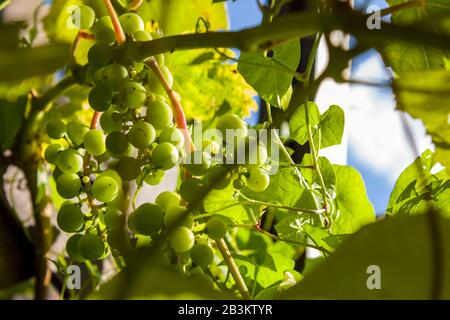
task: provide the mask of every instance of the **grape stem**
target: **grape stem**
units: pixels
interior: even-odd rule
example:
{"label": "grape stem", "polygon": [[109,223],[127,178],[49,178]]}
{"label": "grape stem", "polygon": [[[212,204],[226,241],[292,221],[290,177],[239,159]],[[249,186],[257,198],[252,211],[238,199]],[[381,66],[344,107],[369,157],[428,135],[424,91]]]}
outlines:
{"label": "grape stem", "polygon": [[138,9],[143,3],[143,0],[134,0],[134,1],[130,3],[127,7],[127,10],[134,11]]}
{"label": "grape stem", "polygon": [[104,0],[104,3],[107,10],[112,21],[113,27],[115,32],[117,43],[122,44],[126,42],[126,37],[121,25],[119,19],[115,10],[110,0]]}
{"label": "grape stem", "polygon": [[80,30],[77,34],[77,36],[76,36],[71,49],[71,54],[73,58],[75,58],[75,54],[77,50],[82,39],[89,40],[95,40],[95,36],[89,33],[84,30]]}

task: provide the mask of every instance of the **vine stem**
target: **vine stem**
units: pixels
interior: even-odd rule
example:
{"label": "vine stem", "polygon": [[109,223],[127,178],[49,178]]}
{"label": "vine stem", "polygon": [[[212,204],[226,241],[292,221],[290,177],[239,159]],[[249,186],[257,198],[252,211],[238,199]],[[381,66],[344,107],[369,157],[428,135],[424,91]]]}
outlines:
{"label": "vine stem", "polygon": [[143,0],[134,0],[133,2],[128,5],[127,9],[132,11],[136,10],[143,4]]}
{"label": "vine stem", "polygon": [[113,27],[115,32],[117,43],[122,44],[126,42],[126,37],[121,25],[119,19],[115,10],[110,0],[104,0],[104,3],[107,10],[112,21]]}
{"label": "vine stem", "polygon": [[75,59],[75,54],[77,49],[78,49],[80,42],[82,39],[89,40],[95,40],[95,36],[91,34],[84,30],[80,30],[77,34],[77,36],[76,36],[71,49],[71,54]]}

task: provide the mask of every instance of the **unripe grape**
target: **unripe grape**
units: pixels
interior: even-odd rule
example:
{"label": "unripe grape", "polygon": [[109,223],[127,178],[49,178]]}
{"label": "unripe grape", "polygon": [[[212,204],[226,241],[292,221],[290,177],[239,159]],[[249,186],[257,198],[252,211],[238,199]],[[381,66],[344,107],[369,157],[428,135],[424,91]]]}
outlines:
{"label": "unripe grape", "polygon": [[57,157],[56,162],[56,164],[61,171],[69,173],[75,173],[82,170],[83,162],[82,156],[75,150],[73,149],[67,149],[65,150],[60,152]]}
{"label": "unripe grape", "polygon": [[180,187],[180,191],[181,197],[185,200],[190,203],[194,203],[195,202],[203,196],[205,192],[205,187],[204,183],[200,180],[195,178],[188,178],[181,183]]}
{"label": "unripe grape", "polygon": [[94,33],[95,35],[95,39],[97,43],[102,43],[108,45],[112,45],[115,41],[115,33],[113,29],[106,27],[99,27],[97,28],[96,28]]}
{"label": "unripe grape", "polygon": [[165,171],[163,170],[158,169],[158,170],[153,171],[146,175],[144,179],[145,182],[150,185],[156,185],[160,184],[162,180],[163,180],[165,175]]}
{"label": "unripe grape", "polygon": [[98,162],[99,163],[105,162],[106,161],[110,159],[111,158],[111,154],[107,151],[105,151],[105,152],[99,155],[100,156],[95,156],[95,158]]}
{"label": "unripe grape", "polygon": [[79,241],[82,237],[82,235],[80,234],[74,234],[67,240],[66,245],[66,251],[69,257],[75,262],[80,263],[86,260],[85,259],[81,254],[80,254],[78,246],[79,245]]}
{"label": "unripe grape", "polygon": [[127,181],[129,181],[133,180],[137,178],[141,172],[141,170],[140,166],[138,162],[135,158],[126,156],[121,158],[117,164],[117,165],[116,169],[121,178]]}
{"label": "unripe grape", "polygon": [[170,245],[173,250],[179,253],[187,252],[188,251],[193,247],[195,238],[193,232],[189,229],[183,226],[179,227],[178,227],[172,231],[169,235],[168,240]]}
{"label": "unripe grape", "polygon": [[199,176],[203,175],[207,172],[210,167],[212,162],[209,154],[205,152],[199,151],[193,151],[189,156],[187,160],[186,159],[185,167],[191,175],[195,176]]}
{"label": "unripe grape", "polygon": [[217,218],[212,218],[207,222],[206,227],[208,235],[211,239],[215,240],[219,240],[225,237],[227,229],[225,224],[221,219]]}
{"label": "unripe grape", "polygon": [[156,138],[156,132],[152,125],[146,122],[141,121],[135,123],[132,127],[128,133],[128,139],[133,146],[139,149],[144,149],[150,145]]}
{"label": "unripe grape", "polygon": [[52,173],[52,175],[55,181],[60,177],[63,173],[56,165]]}
{"label": "unripe grape", "polygon": [[154,165],[162,169],[167,170],[173,167],[178,163],[179,157],[179,153],[176,147],[169,143],[165,142],[158,145],[152,152],[151,159]]}
{"label": "unripe grape", "polygon": [[222,133],[223,140],[227,139],[226,138],[226,130],[232,130],[233,134],[232,136],[235,136],[241,138],[245,137],[248,133],[247,126],[243,120],[236,115],[232,114],[225,114],[219,118],[216,124],[216,128]]}
{"label": "unripe grape", "polygon": [[144,30],[144,22],[140,16],[134,13],[124,13],[126,14],[122,14],[119,18],[120,23],[123,29],[124,33],[134,33],[141,30]]}
{"label": "unripe grape", "polygon": [[112,21],[110,17],[108,16],[102,16],[104,17],[100,17],[94,27],[95,29],[100,28],[108,28],[114,30]]}
{"label": "unripe grape", "polygon": [[110,202],[114,200],[117,196],[119,192],[119,187],[114,179],[109,177],[101,177],[94,182],[92,186],[92,194],[95,199],[101,202]]}
{"label": "unripe grape", "polygon": [[94,44],[90,49],[88,53],[88,62],[98,67],[103,67],[109,64],[109,63],[112,59],[113,56],[113,52],[112,48],[105,44]]}
{"label": "unripe grape", "polygon": [[90,7],[85,5],[79,5],[77,8],[72,11],[71,16],[71,20],[74,26],[78,27],[80,29],[88,30],[94,23],[95,19],[95,14],[94,10]]}
{"label": "unripe grape", "polygon": [[121,211],[109,208],[108,208],[106,212],[104,214],[104,220],[105,224],[108,229],[121,228],[122,226],[123,220],[123,216],[121,212]]}
{"label": "unripe grape", "polygon": [[61,145],[57,144],[50,144],[46,149],[44,155],[45,158],[47,162],[48,162],[51,164],[56,164],[57,158],[59,153],[64,149]]}
{"label": "unripe grape", "polygon": [[60,120],[51,120],[47,125],[47,133],[50,138],[55,139],[59,139],[63,137],[66,131],[66,127],[65,123]]}
{"label": "unripe grape", "polygon": [[92,129],[84,135],[83,142],[87,152],[92,155],[95,156],[99,156],[103,154],[106,150],[106,149],[103,132],[101,130],[97,129]]}
{"label": "unripe grape", "polygon": [[92,108],[96,111],[102,112],[108,110],[110,107],[112,103],[113,94],[110,90],[102,86],[95,86],[90,92],[88,98],[89,103]]}
{"label": "unripe grape", "polygon": [[87,234],[81,237],[78,243],[78,248],[81,255],[83,258],[94,261],[100,259],[104,255],[106,248],[104,241],[97,235],[93,234]]}
{"label": "unripe grape", "polygon": [[168,209],[172,207],[178,206],[180,204],[181,198],[177,193],[169,191],[163,191],[157,196],[155,201],[158,206],[166,213]]}
{"label": "unripe grape", "polygon": [[160,131],[164,129],[168,126],[172,124],[173,119],[173,115],[171,107],[167,103],[159,101],[154,101],[148,105],[147,111],[146,118],[149,123],[152,124],[155,129]]}
{"label": "unripe grape", "polygon": [[145,88],[139,83],[133,81],[128,83],[124,85],[120,91],[119,95],[119,99],[120,103],[127,107],[129,109],[136,109],[143,106],[143,105],[146,100],[147,96],[147,92]]}
{"label": "unripe grape", "polygon": [[163,227],[164,221],[164,214],[162,210],[156,204],[145,203],[138,207],[133,214],[133,225],[136,230],[139,234],[150,235],[154,233],[159,231]]}
{"label": "unripe grape", "polygon": [[212,167],[211,167],[208,173],[207,180],[208,178],[208,184],[214,188],[215,189],[220,190],[226,188],[230,183],[232,175],[231,172],[229,172],[225,166],[221,165],[216,165]]}
{"label": "unripe grape", "polygon": [[247,187],[251,190],[255,192],[261,192],[265,190],[266,190],[269,185],[270,181],[270,178],[268,174],[264,173],[262,170],[258,169],[249,169],[249,174],[246,180],[247,183]]}
{"label": "unripe grape", "polygon": [[106,66],[102,74],[103,81],[103,85],[110,90],[114,92],[119,91],[123,85],[125,85],[128,81],[128,73],[127,69],[123,66],[118,64],[111,64]]}
{"label": "unripe grape", "polygon": [[89,128],[82,123],[78,121],[70,121],[67,125],[67,134],[72,143],[76,145],[81,145],[83,142],[84,135],[89,131]]}
{"label": "unripe grape", "polygon": [[101,114],[100,121],[100,123],[101,127],[105,133],[110,133],[114,131],[120,131],[122,126],[120,121],[115,121],[113,115],[118,113],[112,110],[109,110]]}
{"label": "unripe grape", "polygon": [[177,149],[181,149],[184,145],[184,137],[183,132],[179,129],[173,126],[169,126],[165,128],[164,128],[161,133],[159,137],[159,143],[166,142],[173,144]]}
{"label": "unripe grape", "polygon": [[63,173],[57,178],[56,183],[57,190],[61,197],[68,199],[72,198],[76,196],[80,193],[81,183],[81,181],[78,175],[73,173]]}
{"label": "unripe grape", "polygon": [[193,262],[197,265],[201,267],[206,267],[210,265],[213,261],[214,255],[214,253],[211,247],[206,244],[198,244],[194,245],[190,252],[190,255]]}
{"label": "unripe grape", "polygon": [[149,41],[153,39],[150,33],[146,31],[142,30],[135,32],[133,34],[134,39],[137,41]]}
{"label": "unripe grape", "polygon": [[127,151],[129,145],[127,136],[121,132],[119,131],[114,131],[107,135],[105,142],[106,148],[109,152],[116,155],[120,155]]}
{"label": "unripe grape", "polygon": [[263,143],[259,142],[256,137],[250,137],[248,136],[243,139],[238,140],[235,145],[235,149],[234,153],[235,157],[235,163],[248,165],[249,167],[253,167],[258,168],[265,164],[268,156],[266,147]]}
{"label": "unripe grape", "polygon": [[176,226],[176,227],[183,226],[188,228],[191,229],[194,223],[194,219],[192,215],[193,214],[187,214],[187,208],[180,206],[176,205],[178,206],[173,206],[167,209],[167,211],[164,217],[164,223],[167,228],[172,228]]}
{"label": "unripe grape", "polygon": [[74,204],[70,204],[61,207],[58,213],[57,218],[57,223],[60,229],[64,231],[69,233],[73,233],[78,231],[82,228],[84,221],[84,215],[81,210],[79,206]]}
{"label": "unripe grape", "polygon": [[245,181],[241,178],[240,177],[238,178],[237,179],[233,181],[233,187],[237,190],[238,190],[244,187],[245,185]]}
{"label": "unripe grape", "polygon": [[202,147],[203,151],[208,153],[212,155],[214,155],[218,154],[221,150],[220,144],[217,142],[213,140],[203,140],[202,143]]}

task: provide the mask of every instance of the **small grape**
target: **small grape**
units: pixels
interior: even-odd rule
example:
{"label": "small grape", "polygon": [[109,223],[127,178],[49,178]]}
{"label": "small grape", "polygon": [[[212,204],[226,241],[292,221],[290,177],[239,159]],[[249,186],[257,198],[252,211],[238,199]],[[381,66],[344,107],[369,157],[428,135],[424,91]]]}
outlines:
{"label": "small grape", "polygon": [[103,85],[110,90],[114,92],[119,91],[124,84],[128,81],[128,71],[124,66],[116,64],[111,64],[106,66],[102,73]]}
{"label": "small grape", "polygon": [[97,179],[100,179],[104,177],[109,177],[115,180],[116,184],[119,186],[123,185],[122,184],[122,180],[118,173],[115,170],[111,169],[107,169],[97,176]]}
{"label": "small grape", "polygon": [[205,174],[210,167],[211,165],[211,158],[209,154],[205,152],[199,151],[193,151],[189,156],[187,160],[186,159],[185,167],[191,175],[196,176],[200,176]]}
{"label": "small grape", "polygon": [[243,120],[236,115],[232,114],[225,114],[219,118],[216,124],[216,128],[222,133],[223,140],[227,139],[226,138],[226,134],[227,130],[232,130],[233,135],[231,136],[235,136],[241,138],[245,137],[248,133],[247,126]]}
{"label": "small grape", "polygon": [[86,259],[95,261],[100,259],[104,255],[106,248],[105,244],[101,238],[97,235],[93,234],[86,234],[79,239],[78,244],[78,248],[81,255],[83,257]]}
{"label": "small grape", "polygon": [[87,184],[90,183],[90,179],[89,176],[83,176],[81,180],[83,184]]}
{"label": "small grape", "polygon": [[133,223],[134,227],[139,234],[150,235],[154,233],[159,231],[163,227],[164,221],[164,214],[162,210],[156,204],[145,203],[138,207],[133,214]]}
{"label": "small grape", "polygon": [[[162,54],[157,54],[159,55],[155,55],[154,57],[156,61],[159,66],[164,66],[165,60],[165,56]],[[172,78],[172,85],[173,83],[173,76]],[[171,75],[170,76],[171,78]]]}
{"label": "small grape", "polygon": [[154,165],[165,170],[167,170],[173,167],[178,163],[179,157],[179,153],[175,146],[169,143],[165,142],[158,145],[152,152],[151,159]]}
{"label": "small grape", "polygon": [[134,33],[141,30],[144,30],[144,22],[140,16],[134,13],[124,13],[126,14],[122,14],[119,18],[119,20],[124,32],[128,34],[129,33]]}
{"label": "small grape", "polygon": [[109,64],[109,63],[112,59],[113,55],[113,51],[112,48],[105,44],[99,44],[94,44],[90,49],[88,53],[88,62],[98,67],[103,67]]}
{"label": "small grape", "polygon": [[181,253],[189,251],[192,247],[193,247],[195,238],[193,232],[189,229],[183,226],[175,228],[171,233],[170,233],[168,238],[169,244],[174,251]]}
{"label": "small grape", "polygon": [[56,165],[58,166],[61,171],[69,173],[75,173],[81,170],[83,165],[83,159],[82,157],[76,150],[72,149],[67,149],[65,150],[60,152],[57,157],[56,161]]}
{"label": "small grape", "polygon": [[97,43],[102,43],[108,45],[112,45],[115,41],[115,34],[114,30],[108,27],[99,27],[97,28],[96,28],[94,33],[95,35],[95,39]]}
{"label": "small grape", "polygon": [[64,149],[61,145],[57,144],[50,144],[46,149],[44,155],[45,158],[47,162],[48,162],[51,164],[56,164],[57,158],[59,153]]}
{"label": "small grape", "polygon": [[221,219],[217,218],[212,218],[207,222],[206,227],[208,235],[211,239],[215,240],[219,240],[225,237],[227,229],[225,224]]}
{"label": "small grape", "polygon": [[100,17],[94,27],[95,29],[100,28],[108,28],[114,30],[113,25],[111,18],[107,15],[108,16],[104,16]]}
{"label": "small grape", "polygon": [[157,196],[155,201],[158,206],[166,213],[168,209],[172,207],[178,206],[180,204],[181,198],[177,193],[169,191],[163,191]]}
{"label": "small grape", "polygon": [[205,187],[204,183],[200,180],[195,178],[188,178],[181,183],[180,187],[180,191],[181,197],[185,200],[190,203],[194,203],[195,202],[203,196],[205,192]]}
{"label": "small grape", "polygon": [[241,178],[239,178],[233,181],[233,187],[237,190],[238,190],[244,187],[245,185],[245,181]]}
{"label": "small grape", "polygon": [[146,122],[141,121],[135,123],[132,127],[128,133],[128,139],[133,146],[139,149],[144,149],[150,145],[156,138],[156,132],[152,125]]}
{"label": "small grape", "polygon": [[99,163],[105,162],[106,161],[110,159],[111,158],[111,154],[107,151],[105,151],[105,152],[99,155],[100,156],[95,156],[95,158],[98,162]]}
{"label": "small grape", "polygon": [[88,29],[94,24],[95,18],[95,14],[94,10],[90,7],[85,5],[80,5],[75,9],[73,10],[71,14],[71,18],[73,25],[81,29],[87,30]]}
{"label": "small grape", "polygon": [[105,111],[109,109],[112,103],[113,96],[112,92],[108,89],[102,86],[95,86],[90,92],[88,98],[89,103],[92,108],[97,111],[101,112]]}
{"label": "small grape", "polygon": [[109,208],[104,214],[104,220],[105,224],[108,229],[120,228],[122,226],[123,216],[121,212],[121,211]]}
{"label": "small grape", "polygon": [[70,121],[67,125],[67,134],[70,140],[76,145],[81,145],[83,142],[84,135],[89,131],[89,128],[82,123],[78,121]]}
{"label": "small grape", "polygon": [[130,82],[125,84],[120,91],[119,95],[119,99],[120,103],[124,105],[129,109],[137,109],[143,105],[147,97],[147,92],[145,88],[140,83],[134,82]]}
{"label": "small grape", "polygon": [[259,169],[249,169],[249,174],[247,178],[247,187],[251,190],[255,192],[261,192],[265,190],[266,190],[269,185],[270,181],[270,176]]}
{"label": "small grape", "polygon": [[213,261],[214,255],[213,249],[208,245],[206,244],[198,244],[194,245],[190,252],[190,255],[193,262],[197,265],[201,267],[206,267],[210,265]]}
{"label": "small grape", "polygon": [[117,196],[119,192],[119,187],[114,179],[109,177],[101,177],[94,182],[92,186],[92,194],[95,199],[101,202],[110,202],[114,200]]}
{"label": "small grape", "polygon": [[225,166],[220,165],[216,165],[216,166],[211,167],[208,173],[207,180],[208,178],[208,184],[214,188],[215,189],[220,190],[226,188],[230,183],[232,175],[231,172],[229,172]]}
{"label": "small grape", "polygon": [[57,223],[60,229],[66,232],[71,233],[79,231],[82,227],[84,222],[84,215],[81,210],[79,206],[74,204],[70,204],[61,207],[58,213],[57,218]]}
{"label": "small grape", "polygon": [[78,175],[73,173],[63,173],[57,178],[56,183],[56,185],[58,193],[64,198],[68,199],[72,198],[76,196],[80,193],[81,183],[81,181]]}
{"label": "small grape", "polygon": [[181,226],[188,227],[186,228],[191,229],[194,223],[194,219],[192,215],[193,214],[187,214],[187,208],[180,206],[177,206],[179,205],[168,208],[166,213],[164,217],[164,223],[167,228],[172,228],[176,226],[178,227]]}
{"label": "small grape", "polygon": [[79,241],[82,237],[82,235],[80,234],[74,234],[67,240],[66,245],[66,251],[69,257],[75,262],[80,263],[86,260],[82,257],[78,249]]}
{"label": "small grape", "polygon": [[165,175],[165,171],[163,170],[158,170],[160,169],[153,171],[146,175],[144,179],[145,182],[150,185],[156,185],[160,184],[162,180],[163,180]]}
{"label": "small grape", "polygon": [[60,120],[51,120],[47,125],[47,133],[50,138],[55,139],[59,139],[63,137],[66,132],[66,126],[64,122]]}
{"label": "small grape", "polygon": [[208,153],[212,155],[214,155],[218,154],[221,150],[219,143],[213,140],[203,140],[202,143],[202,147],[203,151]]}
{"label": "small grape", "polygon": [[173,126],[169,126],[165,128],[164,128],[161,133],[159,137],[159,143],[166,142],[173,144],[177,149],[181,149],[183,147],[185,139],[184,138],[183,132],[179,129]]}
{"label": "small grape", "polygon": [[251,167],[258,168],[265,164],[268,156],[266,146],[262,143],[257,141],[256,137],[247,136],[243,139],[237,140],[235,151],[235,162],[239,164],[245,164]]}
{"label": "small grape", "polygon": [[109,152],[116,155],[120,155],[126,152],[129,146],[128,139],[126,135],[119,131],[114,131],[107,135],[105,142],[106,148]]}
{"label": "small grape", "polygon": [[87,152],[92,155],[95,156],[99,156],[103,154],[106,150],[105,141],[104,136],[102,131],[98,129],[92,129],[84,135],[83,142]]}
{"label": "small grape", "polygon": [[52,173],[52,175],[55,181],[60,177],[63,173],[56,165]]}
{"label": "small grape", "polygon": [[136,41],[149,41],[153,39],[150,33],[146,31],[142,30],[140,30],[133,33],[133,36]]}
{"label": "small grape", "polygon": [[173,119],[173,115],[171,107],[167,103],[159,101],[153,101],[148,105],[146,117],[147,121],[157,130],[162,130],[168,126],[172,124]]}
{"label": "small grape", "polygon": [[118,113],[111,110],[102,113],[101,117],[100,118],[100,123],[101,127],[105,133],[110,133],[114,131],[120,131],[122,126],[120,121],[115,121],[113,118],[113,114],[118,114]]}
{"label": "small grape", "polygon": [[138,162],[135,158],[126,156],[121,158],[117,164],[117,171],[121,178],[127,181],[129,181],[133,180],[137,178],[141,172],[141,170],[140,166]]}

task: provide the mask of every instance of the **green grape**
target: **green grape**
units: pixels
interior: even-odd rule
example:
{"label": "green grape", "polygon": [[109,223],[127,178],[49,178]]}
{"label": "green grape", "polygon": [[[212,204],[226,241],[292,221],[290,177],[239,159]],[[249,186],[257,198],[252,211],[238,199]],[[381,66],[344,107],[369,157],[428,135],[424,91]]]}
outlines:
{"label": "green grape", "polygon": [[119,131],[114,131],[107,135],[105,142],[106,148],[111,154],[120,155],[126,152],[129,146],[128,139],[126,135]]}
{"label": "green grape", "polygon": [[99,163],[105,162],[106,161],[110,159],[111,158],[111,154],[107,151],[105,151],[105,152],[98,156],[95,156],[95,158],[98,162]]}
{"label": "green grape", "polygon": [[83,176],[81,180],[83,184],[87,184],[90,183],[90,179],[89,176]]}
{"label": "green grape", "polygon": [[255,192],[261,192],[265,190],[266,190],[269,185],[270,181],[270,176],[259,169],[250,169],[248,173],[250,173],[249,174],[246,180],[247,187],[251,190]]}
{"label": "green grape", "polygon": [[[156,61],[159,66],[164,66],[165,60],[165,56],[162,54],[157,54],[159,55],[155,55],[154,57]],[[170,77],[173,85],[173,78],[171,74],[170,75]]]}
{"label": "green grape", "polygon": [[113,55],[113,51],[112,48],[105,44],[94,44],[90,49],[88,53],[88,62],[98,67],[103,67],[109,64],[112,59]]}
{"label": "green grape", "polygon": [[146,117],[147,121],[158,131],[160,131],[164,129],[168,126],[172,124],[173,119],[173,115],[172,110],[170,106],[164,102],[158,101],[153,101],[148,105]]}
{"label": "green grape", "polygon": [[208,245],[206,244],[198,244],[194,245],[190,252],[190,255],[193,262],[197,265],[201,267],[206,267],[210,265],[213,261],[214,255],[213,249]]}
{"label": "green grape", "polygon": [[122,227],[123,217],[121,211],[109,208],[108,208],[106,212],[104,214],[104,220],[105,224],[108,229],[120,228]]}
{"label": "green grape", "polygon": [[188,178],[181,183],[180,188],[180,193],[182,198],[186,201],[190,203],[193,203],[200,199],[204,195],[205,191],[205,187],[204,183],[200,180],[195,178]]}
{"label": "green grape", "polygon": [[208,184],[214,188],[215,189],[220,190],[226,188],[230,183],[232,175],[231,172],[229,172],[225,166],[221,165],[218,165],[211,167],[208,173],[207,180],[208,178]]}
{"label": "green grape", "polygon": [[159,231],[163,227],[164,221],[164,214],[162,210],[156,204],[145,203],[138,207],[133,214],[133,224],[138,234],[149,235]]}
{"label": "green grape", "polygon": [[67,125],[67,134],[72,143],[76,145],[81,145],[83,142],[84,135],[89,131],[89,128],[82,123],[78,121],[70,121]]}
{"label": "green grape", "polygon": [[182,226],[186,227],[189,229],[191,229],[194,223],[194,219],[192,215],[193,214],[187,214],[187,208],[180,206],[177,206],[179,205],[168,208],[164,217],[164,223],[167,228],[170,228]]}
{"label": "green grape", "polygon": [[71,233],[79,231],[82,227],[84,222],[84,215],[81,210],[79,206],[74,204],[70,204],[61,207],[58,213],[57,218],[57,223],[60,229],[66,232]]}
{"label": "green grape", "polygon": [[108,28],[114,30],[112,21],[110,17],[108,16],[102,16],[104,17],[100,17],[94,27],[95,29],[100,28]]}
{"label": "green grape", "polygon": [[212,155],[216,155],[217,154],[221,151],[221,147],[219,143],[213,140],[203,140],[202,143],[202,150]]}
{"label": "green grape", "polygon": [[195,176],[199,176],[203,175],[207,172],[211,165],[211,158],[209,154],[205,152],[199,151],[193,151],[188,157],[188,158],[185,164],[185,167],[191,175]]}
{"label": "green grape", "polygon": [[94,24],[95,18],[95,14],[94,10],[90,7],[85,5],[79,5],[77,8],[72,11],[71,16],[71,20],[74,26],[78,27],[77,28],[86,30],[90,28]]}
{"label": "green grape", "polygon": [[245,185],[245,181],[241,178],[239,178],[233,181],[233,187],[237,190],[238,190],[244,187]]}
{"label": "green grape", "polygon": [[115,180],[116,184],[119,186],[123,185],[122,184],[122,179],[118,173],[115,170],[111,169],[107,169],[97,176],[97,179],[100,179],[104,177],[109,177]]}
{"label": "green grape", "polygon": [[79,241],[82,237],[82,235],[80,234],[74,234],[67,240],[66,245],[66,251],[69,257],[75,262],[80,263],[84,261],[86,260],[81,256],[81,255],[78,248],[79,242]]}
{"label": "green grape", "polygon": [[158,170],[160,169],[153,171],[148,174],[144,177],[144,180],[147,184],[152,185],[156,185],[160,184],[162,180],[163,180],[165,175],[165,171],[163,170]]}
{"label": "green grape", "polygon": [[171,233],[170,233],[168,238],[169,244],[174,251],[180,253],[186,252],[188,251],[193,247],[195,238],[193,232],[189,229],[183,226],[175,228]]}
{"label": "green grape", "polygon": [[120,121],[115,121],[113,118],[113,114],[119,114],[113,110],[109,110],[101,114],[100,121],[100,123],[101,127],[105,133],[110,133],[114,131],[120,131],[122,126]]}
{"label": "green grape", "polygon": [[164,95],[165,94],[165,90],[162,86],[160,81],[156,75],[155,76],[154,72],[147,72],[146,86],[149,92],[160,95]]}
{"label": "green grape", "polygon": [[89,160],[88,165],[90,170],[93,171],[97,171],[98,167],[98,163],[97,162],[93,160]]}
{"label": "green grape", "polygon": [[236,144],[235,153],[235,163],[248,165],[250,167],[254,167],[258,168],[265,164],[267,160],[267,150],[264,144],[260,142],[258,142],[256,137],[247,136],[243,139],[239,140]]}
{"label": "green grape", "polygon": [[101,177],[94,182],[92,186],[92,194],[95,199],[101,202],[110,202],[114,200],[118,195],[119,191],[119,187],[114,179],[109,177]]}
{"label": "green grape", "polygon": [[141,169],[139,163],[135,158],[127,156],[121,158],[117,164],[117,165],[116,169],[121,178],[127,181],[129,181],[133,180],[137,178],[141,172]]}
{"label": "green grape", "polygon": [[140,16],[134,13],[124,13],[126,14],[122,14],[119,18],[119,20],[124,32],[128,34],[129,33],[134,33],[141,30],[144,30],[144,22]]}
{"label": "green grape", "polygon": [[99,69],[98,67],[94,74],[93,79],[93,84],[96,86],[104,86],[102,85],[103,79],[103,72],[105,68],[106,67],[100,67]]}
{"label": "green grape", "polygon": [[184,145],[184,137],[183,132],[179,129],[173,126],[169,126],[165,128],[164,128],[161,133],[159,137],[159,143],[166,142],[173,144],[177,149],[181,149]]}
{"label": "green grape", "polygon": [[120,251],[124,248],[124,244],[126,243],[126,239],[125,232],[120,228],[114,228],[110,230],[109,229],[107,237],[107,241],[110,247],[116,249]]}
{"label": "green grape", "polygon": [[178,206],[180,204],[181,198],[177,193],[169,191],[163,191],[157,196],[155,201],[158,206],[166,213],[168,209],[172,207]]}
{"label": "green grape", "polygon": [[127,69],[123,66],[118,64],[111,64],[106,66],[102,73],[103,85],[110,90],[114,92],[119,91],[124,84],[128,82],[128,73]]}
{"label": "green grape", "polygon": [[115,34],[114,30],[108,27],[100,27],[96,28],[94,33],[96,42],[108,45],[112,45],[115,41]]}
{"label": "green grape", "polygon": [[78,242],[78,248],[81,255],[83,258],[94,261],[99,259],[104,256],[106,248],[104,241],[97,235],[93,234],[85,234]]}
{"label": "green grape", "polygon": [[132,127],[128,133],[128,139],[133,146],[139,149],[144,149],[150,145],[156,138],[156,132],[153,126],[146,122],[141,121],[135,123]]}
{"label": "green grape", "polygon": [[140,30],[133,33],[133,36],[136,41],[149,41],[153,39],[150,33],[146,31],[142,30]]}
{"label": "green grape", "polygon": [[56,165],[52,173],[52,175],[55,181],[60,177],[63,173]]}
{"label": "green grape", "polygon": [[173,167],[178,163],[179,157],[179,153],[175,146],[166,142],[164,142],[156,146],[151,155],[151,159],[154,165],[162,169],[167,170]]}
{"label": "green grape", "polygon": [[59,139],[63,137],[66,131],[66,127],[65,123],[60,120],[51,120],[47,125],[47,133],[50,138],[55,139]]}
{"label": "green grape", "polygon": [[72,149],[66,149],[58,154],[56,161],[56,165],[58,166],[61,171],[69,173],[75,173],[82,170],[83,164],[83,159],[82,157],[76,150]]}
{"label": "green grape", "polygon": [[64,149],[61,145],[57,144],[50,144],[46,149],[44,155],[45,158],[48,163],[52,164],[56,164],[57,158],[59,153]]}
{"label": "green grape", "polygon": [[87,152],[92,155],[95,156],[99,156],[103,154],[106,150],[105,141],[104,136],[102,131],[98,129],[92,129],[84,135],[83,142]]}
{"label": "green grape", "polygon": [[170,88],[173,86],[173,76],[170,71],[166,66],[162,65],[160,65],[160,68],[165,78],[168,83]]}
{"label": "green grape", "polygon": [[119,100],[121,104],[125,106],[129,109],[136,109],[142,107],[147,97],[147,92],[145,88],[140,83],[134,82],[129,82],[123,86],[119,93]]}
{"label": "green grape", "polygon": [[72,198],[76,196],[80,193],[81,183],[81,181],[78,175],[73,173],[63,173],[57,178],[56,183],[57,190],[61,197],[68,199]]}
{"label": "green grape", "polygon": [[225,223],[220,219],[218,218],[213,218],[208,221],[206,225],[207,233],[210,238],[214,240],[219,240],[225,237],[227,231]]}
{"label": "green grape", "polygon": [[108,110],[110,107],[112,103],[113,96],[112,92],[108,89],[102,86],[95,86],[90,92],[88,98],[89,103],[92,108],[96,111],[102,112]]}
{"label": "green grape", "polygon": [[247,136],[248,132],[247,127],[244,121],[236,115],[232,114],[225,114],[219,118],[216,124],[216,128],[221,132],[223,140],[227,139],[226,138],[226,131],[228,130],[232,130],[233,136],[241,138]]}

